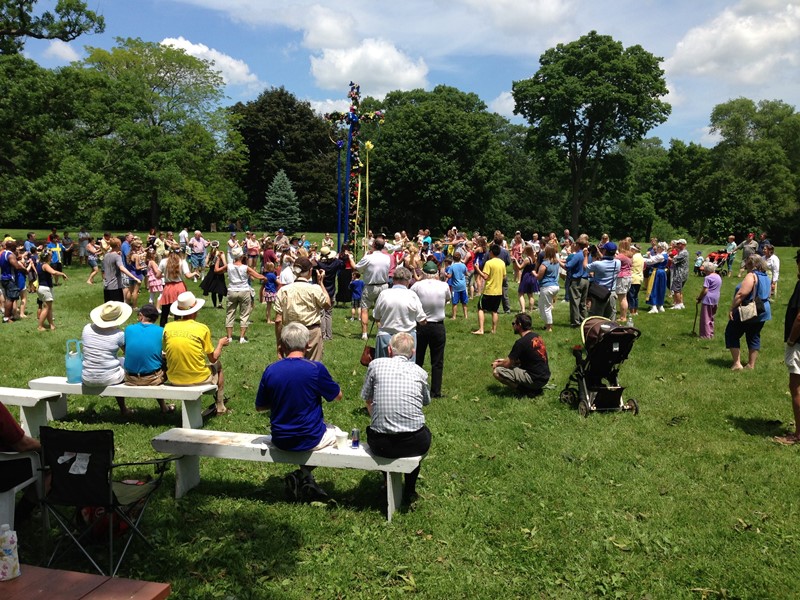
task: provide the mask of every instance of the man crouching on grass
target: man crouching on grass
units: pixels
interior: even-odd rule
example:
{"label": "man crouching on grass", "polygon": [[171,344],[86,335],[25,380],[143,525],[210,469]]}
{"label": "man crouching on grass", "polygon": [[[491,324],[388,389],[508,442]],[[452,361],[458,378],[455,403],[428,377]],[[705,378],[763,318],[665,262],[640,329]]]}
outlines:
{"label": "man crouching on grass", "polygon": [[[300,452],[319,450],[335,444],[338,428],[323,421],[322,398],[328,401],[336,401],[342,398],[341,388],[332,378],[326,367],[320,362],[304,359],[309,343],[309,329],[304,325],[293,321],[283,326],[280,335],[279,352],[281,359],[267,366],[261,380],[255,402],[257,412],[270,411],[272,443],[281,450]],[[329,495],[317,484],[312,474],[314,467],[304,465],[284,478],[287,494],[294,499],[327,500]]]}
{"label": "man crouching on grass", "polygon": [[532,321],[530,316],[524,313],[519,313],[515,318],[512,324],[515,333],[520,336],[513,346],[509,356],[504,359],[497,359],[492,362],[493,376],[501,383],[523,394],[530,395],[539,395],[551,376],[544,341],[540,336],[532,331]]}

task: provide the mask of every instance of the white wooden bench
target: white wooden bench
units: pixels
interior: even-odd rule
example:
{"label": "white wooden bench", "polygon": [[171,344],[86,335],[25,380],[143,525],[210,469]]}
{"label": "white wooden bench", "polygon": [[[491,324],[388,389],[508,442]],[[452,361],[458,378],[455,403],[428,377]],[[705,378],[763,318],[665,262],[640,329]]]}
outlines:
{"label": "white wooden bench", "polygon": [[387,515],[389,522],[401,502],[403,487],[403,474],[411,472],[419,466],[423,456],[393,459],[373,455],[364,443],[357,449],[331,447],[312,452],[292,452],[282,450],[271,444],[271,436],[260,434],[226,432],[207,430],[173,428],[152,439],[152,445],[157,451],[182,456],[176,462],[176,499],[181,497],[200,483],[199,456],[208,457],[314,466],[356,469],[387,472],[387,496],[388,508]]}
{"label": "white wooden bench", "polygon": [[38,438],[40,426],[47,424],[47,416],[51,403],[57,403],[61,397],[58,392],[36,390],[20,388],[0,387],[0,401],[7,406],[11,405],[20,406],[21,424],[27,435]]}
{"label": "white wooden bench", "polygon": [[66,377],[48,376],[29,381],[29,387],[33,390],[56,392],[62,395],[58,401],[47,403],[47,420],[57,420],[63,418],[67,411],[67,395],[72,394],[133,398],[139,398],[160,399],[174,402],[180,401],[182,406],[182,428],[201,428],[203,423],[201,398],[205,394],[216,393],[217,386],[212,384],[189,386],[160,385],[156,386],[131,386],[123,384],[104,386],[92,386],[79,383],[67,383]]}

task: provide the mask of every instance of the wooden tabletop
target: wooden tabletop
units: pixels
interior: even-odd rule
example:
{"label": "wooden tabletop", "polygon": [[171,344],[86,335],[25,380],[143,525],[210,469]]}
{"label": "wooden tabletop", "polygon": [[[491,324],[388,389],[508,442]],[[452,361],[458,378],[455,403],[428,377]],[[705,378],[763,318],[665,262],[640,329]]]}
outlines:
{"label": "wooden tabletop", "polygon": [[12,580],[0,582],[0,597],[4,600],[107,600],[164,600],[170,595],[171,584],[141,581],[38,567],[24,564],[21,567],[21,576]]}

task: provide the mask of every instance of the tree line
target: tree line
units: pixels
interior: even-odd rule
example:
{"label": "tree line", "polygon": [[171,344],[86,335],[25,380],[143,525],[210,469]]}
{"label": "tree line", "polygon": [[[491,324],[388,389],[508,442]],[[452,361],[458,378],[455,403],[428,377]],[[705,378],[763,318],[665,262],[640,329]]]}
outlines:
{"label": "tree line", "polygon": [[[380,100],[366,96],[359,110],[385,112],[384,122],[361,125],[361,139],[375,144],[370,155],[370,224],[377,230],[464,229],[544,232],[565,227],[639,239],[687,237],[711,244],[753,230],[767,230],[774,243],[794,243],[799,232],[800,114],[786,102],[737,98],[714,107],[709,125],[720,141],[710,148],[673,139],[666,145],[646,134],[669,117],[665,82],[659,59],[637,45],[626,48],[610,37],[594,32],[546,51],[531,78],[512,83],[516,110],[528,123],[523,126],[490,111],[477,95],[447,86],[390,93]],[[138,39],[119,39],[112,50],[88,47],[86,59],[66,67],[48,70],[21,55],[22,37],[9,34],[0,27],[0,214],[6,226],[87,225],[94,229],[193,226],[201,229],[233,219],[267,230],[285,225],[267,199],[276,175],[296,204],[291,217],[301,229],[325,231],[336,223],[337,161],[345,159],[335,143],[346,136],[284,87],[265,89],[255,100],[224,106],[223,81],[212,65],[181,50]],[[94,17],[70,37],[103,25]],[[80,9],[81,2],[67,2],[68,8]]]}

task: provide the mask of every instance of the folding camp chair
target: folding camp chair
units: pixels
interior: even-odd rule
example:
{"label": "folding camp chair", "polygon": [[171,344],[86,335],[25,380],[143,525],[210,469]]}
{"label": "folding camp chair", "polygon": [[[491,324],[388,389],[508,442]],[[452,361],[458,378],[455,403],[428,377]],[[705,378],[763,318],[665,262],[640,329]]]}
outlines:
{"label": "folding camp chair", "polygon": [[[131,463],[114,464],[114,435],[112,430],[78,431],[61,430],[48,427],[41,427],[40,434],[45,463],[52,473],[51,486],[43,500],[45,512],[53,517],[63,533],[59,538],[47,566],[51,566],[64,552],[59,553],[62,544],[68,537],[76,545],[102,576],[106,574],[85,547],[100,536],[108,536],[108,574],[115,576],[134,537],[138,537],[152,546],[138,528],[152,494],[160,485],[171,458]],[[117,468],[153,464],[157,476],[147,481],[113,481],[113,474]],[[114,539],[126,534],[128,538],[116,563],[114,557]],[[67,516],[65,508],[75,509],[72,517]]]}
{"label": "folding camp chair", "polygon": [[[37,496],[40,500],[42,496],[40,460],[39,453],[32,452],[0,452],[0,482],[6,483],[10,481],[14,482],[10,489],[0,492],[0,524],[8,524],[14,527],[16,493],[32,484],[36,484]],[[26,473],[26,474],[18,477],[19,473]],[[29,468],[30,475],[26,475]]]}

